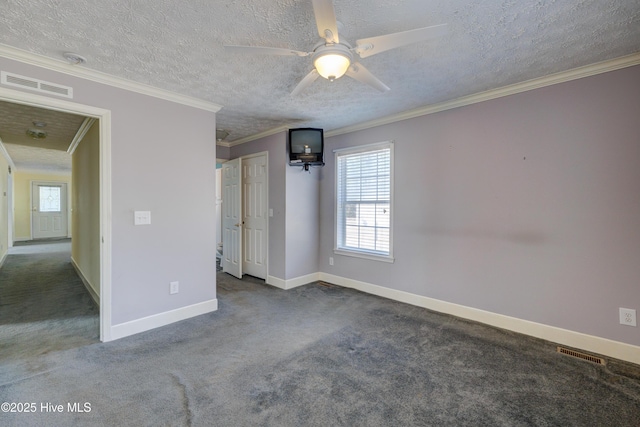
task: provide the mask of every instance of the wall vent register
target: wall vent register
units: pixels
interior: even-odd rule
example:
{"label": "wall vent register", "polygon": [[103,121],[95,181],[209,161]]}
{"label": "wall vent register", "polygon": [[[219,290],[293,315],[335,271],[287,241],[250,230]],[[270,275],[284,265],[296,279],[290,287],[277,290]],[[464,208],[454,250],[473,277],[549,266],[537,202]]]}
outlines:
{"label": "wall vent register", "polygon": [[1,71],[0,74],[0,83],[5,85],[47,94],[61,96],[67,98],[73,98],[73,87],[65,86],[28,77],[12,73]]}

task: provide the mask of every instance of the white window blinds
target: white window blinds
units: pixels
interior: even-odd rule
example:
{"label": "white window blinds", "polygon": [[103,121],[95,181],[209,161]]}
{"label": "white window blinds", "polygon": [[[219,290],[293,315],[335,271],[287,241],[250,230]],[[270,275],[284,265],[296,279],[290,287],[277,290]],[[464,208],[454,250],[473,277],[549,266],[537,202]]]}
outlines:
{"label": "white window blinds", "polygon": [[365,149],[338,151],[336,155],[337,214],[336,249],[350,251],[355,251],[373,255],[390,256],[391,252],[392,162],[392,143],[385,143],[375,145]]}

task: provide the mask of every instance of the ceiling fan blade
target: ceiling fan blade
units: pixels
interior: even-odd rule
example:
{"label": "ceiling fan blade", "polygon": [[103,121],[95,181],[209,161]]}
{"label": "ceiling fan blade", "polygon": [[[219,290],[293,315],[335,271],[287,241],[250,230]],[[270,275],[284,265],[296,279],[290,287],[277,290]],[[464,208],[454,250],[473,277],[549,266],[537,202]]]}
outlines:
{"label": "ceiling fan blade", "polygon": [[319,76],[319,75],[316,69],[313,69],[310,73],[306,75],[294,89],[291,93],[291,96],[295,96],[316,80]]}
{"label": "ceiling fan blade", "polygon": [[233,45],[225,45],[224,48],[229,51],[238,53],[259,54],[279,55],[286,56],[308,56],[310,53],[283,48],[267,47],[241,46]]}
{"label": "ceiling fan blade", "polygon": [[332,0],[312,0],[315,17],[319,35],[326,40],[327,43],[339,43],[337,23],[333,2]]}
{"label": "ceiling fan blade", "polygon": [[359,63],[354,63],[347,69],[346,75],[352,78],[361,82],[369,85],[382,92],[385,92],[391,89],[387,86],[363,66]]}
{"label": "ceiling fan blade", "polygon": [[361,58],[365,58],[387,50],[426,40],[433,37],[441,36],[446,33],[447,23],[438,25],[380,36],[362,39],[356,41],[356,46],[353,50],[358,53]]}

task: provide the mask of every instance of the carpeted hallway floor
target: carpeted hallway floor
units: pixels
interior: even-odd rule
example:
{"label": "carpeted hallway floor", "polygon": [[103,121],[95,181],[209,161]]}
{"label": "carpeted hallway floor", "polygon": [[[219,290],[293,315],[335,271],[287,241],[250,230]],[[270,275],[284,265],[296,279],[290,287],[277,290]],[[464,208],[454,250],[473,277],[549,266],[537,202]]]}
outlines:
{"label": "carpeted hallway floor", "polygon": [[[217,282],[219,311],[109,343],[99,343],[87,335],[85,344],[64,346],[41,352],[36,338],[28,334],[12,337],[3,320],[0,384],[0,402],[35,403],[35,413],[0,413],[0,425],[31,426],[109,425],[118,426],[339,426],[638,426],[640,418],[640,376],[637,366],[613,361],[604,367],[556,353],[553,344],[343,288],[315,283],[284,292],[249,277],[241,281],[219,272]],[[63,405],[62,413],[48,411],[49,404]],[[69,404],[85,412],[69,412]]]}
{"label": "carpeted hallway floor", "polygon": [[39,355],[80,347],[99,342],[99,309],[93,302],[70,262],[71,244],[69,238],[42,243],[32,242],[19,243],[11,249],[0,272],[0,376],[4,374],[9,365],[5,362],[27,363]]}

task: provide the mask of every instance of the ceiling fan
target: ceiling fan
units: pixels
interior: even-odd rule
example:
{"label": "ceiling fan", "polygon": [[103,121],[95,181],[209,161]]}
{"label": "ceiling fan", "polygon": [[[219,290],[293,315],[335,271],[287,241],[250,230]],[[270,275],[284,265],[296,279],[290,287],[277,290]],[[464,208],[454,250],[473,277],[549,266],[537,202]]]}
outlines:
{"label": "ceiling fan", "polygon": [[295,96],[312,83],[320,76],[332,81],[346,75],[361,82],[369,85],[382,92],[390,90],[390,88],[377,78],[361,64],[354,60],[356,54],[361,58],[365,58],[387,50],[421,41],[444,34],[447,24],[438,25],[385,35],[356,40],[355,48],[344,40],[340,40],[338,33],[338,25],[332,0],[312,0],[318,33],[323,40],[314,46],[313,50],[309,52],[300,51],[283,48],[228,45],[224,46],[227,50],[245,53],[253,53],[290,56],[311,56],[315,68],[301,80],[290,95]]}

